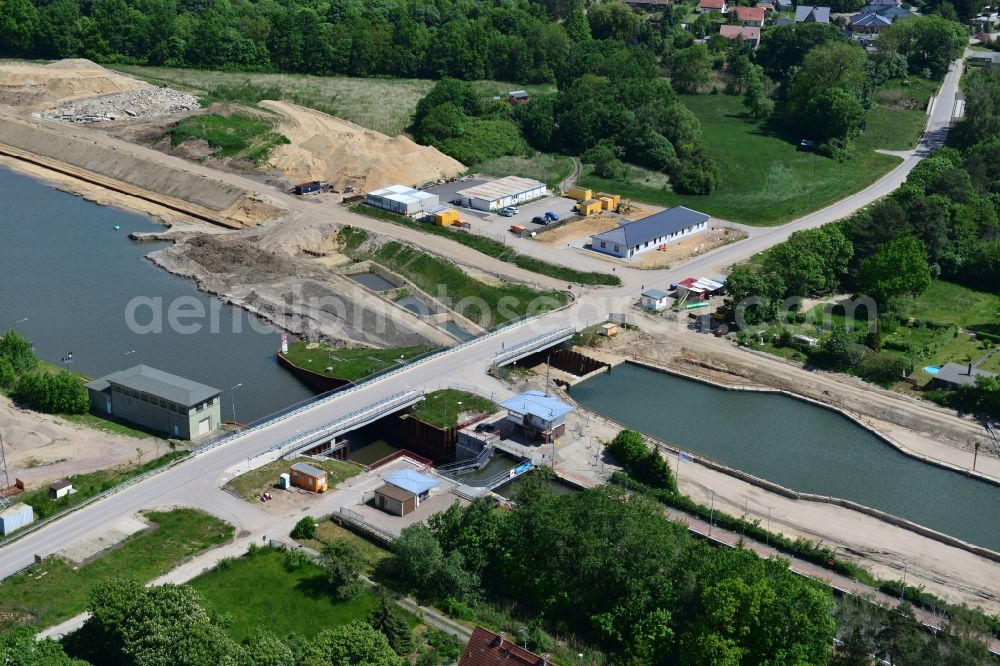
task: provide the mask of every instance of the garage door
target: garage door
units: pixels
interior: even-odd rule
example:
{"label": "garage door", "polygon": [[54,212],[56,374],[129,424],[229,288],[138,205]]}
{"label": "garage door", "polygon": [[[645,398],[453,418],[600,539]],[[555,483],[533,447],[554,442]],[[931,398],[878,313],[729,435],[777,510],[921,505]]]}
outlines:
{"label": "garage door", "polygon": [[211,418],[209,417],[200,420],[198,424],[198,436],[208,434],[211,428]]}

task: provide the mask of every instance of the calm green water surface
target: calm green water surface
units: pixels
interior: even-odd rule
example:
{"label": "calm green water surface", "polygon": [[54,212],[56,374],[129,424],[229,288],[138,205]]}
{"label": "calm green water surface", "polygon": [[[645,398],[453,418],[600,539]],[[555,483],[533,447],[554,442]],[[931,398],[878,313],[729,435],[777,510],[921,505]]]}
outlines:
{"label": "calm green water surface", "polygon": [[791,489],[846,499],[907,519],[974,544],[1000,551],[1000,487],[916,460],[901,453],[865,429],[835,412],[781,395],[728,391],[627,363],[571,389],[572,396],[584,407],[651,435]]}

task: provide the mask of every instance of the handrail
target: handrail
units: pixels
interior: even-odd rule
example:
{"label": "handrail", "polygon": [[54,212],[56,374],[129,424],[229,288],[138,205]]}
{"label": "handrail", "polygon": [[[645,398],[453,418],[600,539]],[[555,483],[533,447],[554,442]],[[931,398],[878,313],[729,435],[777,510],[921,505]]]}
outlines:
{"label": "handrail", "polygon": [[521,343],[507,350],[495,354],[492,361],[492,365],[498,365],[524,353],[525,349],[539,345],[548,341],[566,337],[570,337],[577,331],[570,327],[567,327],[548,332],[535,337]]}

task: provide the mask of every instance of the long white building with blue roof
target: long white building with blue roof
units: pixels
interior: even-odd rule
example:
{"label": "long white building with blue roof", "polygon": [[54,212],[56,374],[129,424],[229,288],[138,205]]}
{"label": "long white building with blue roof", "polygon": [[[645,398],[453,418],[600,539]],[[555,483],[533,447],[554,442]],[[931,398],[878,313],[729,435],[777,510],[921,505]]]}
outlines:
{"label": "long white building with blue roof", "polygon": [[591,248],[600,252],[627,259],[646,251],[652,250],[690,235],[707,231],[709,215],[680,206],[630,222],[623,221],[619,227],[602,233],[592,235]]}

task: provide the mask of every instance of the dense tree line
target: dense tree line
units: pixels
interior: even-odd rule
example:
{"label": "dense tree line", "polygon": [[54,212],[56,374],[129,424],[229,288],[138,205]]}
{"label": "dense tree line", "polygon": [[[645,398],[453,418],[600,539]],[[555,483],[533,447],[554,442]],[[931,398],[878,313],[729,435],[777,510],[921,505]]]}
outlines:
{"label": "dense tree line", "polygon": [[541,484],[528,486],[517,498],[517,509],[498,512],[481,500],[464,509],[456,505],[422,525],[408,527],[395,545],[395,556],[387,565],[395,579],[425,598],[452,603],[469,603],[480,593],[499,601],[515,601],[523,611],[562,633],[573,633],[616,654],[615,664],[704,664],[827,663],[835,627],[829,593],[793,575],[783,560],[763,560],[744,550],[714,549],[693,540],[682,526],[666,521],[658,504],[608,488],[559,496]]}

